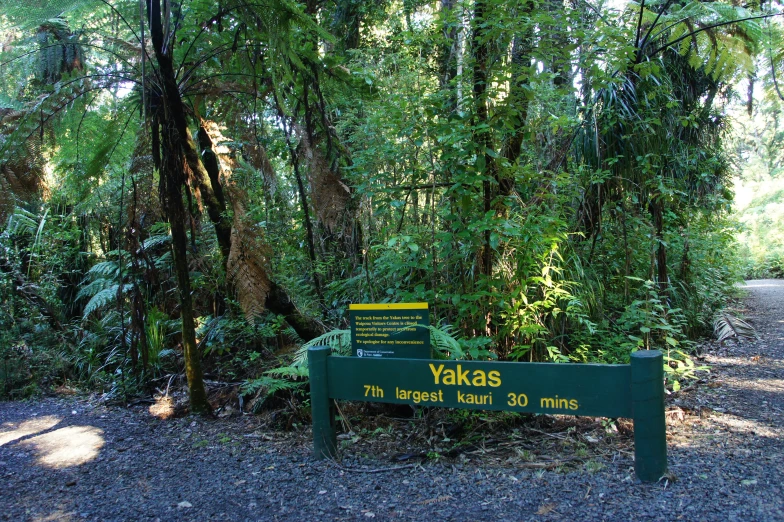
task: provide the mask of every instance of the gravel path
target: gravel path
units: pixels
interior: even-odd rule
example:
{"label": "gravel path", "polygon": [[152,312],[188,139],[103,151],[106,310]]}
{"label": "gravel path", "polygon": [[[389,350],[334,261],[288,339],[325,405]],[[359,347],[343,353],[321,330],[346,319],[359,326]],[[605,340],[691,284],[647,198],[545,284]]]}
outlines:
{"label": "gravel path", "polygon": [[[285,433],[267,431],[257,416],[244,416],[215,421],[191,418],[160,420],[143,409],[105,408],[87,400],[68,397],[0,404],[0,520],[417,520],[733,520],[784,521],[784,310],[784,281],[751,281],[746,313],[761,335],[758,341],[732,341],[707,347],[702,359],[714,369],[705,383],[671,396],[668,401],[668,441],[670,473],[657,484],[640,484],[633,477],[629,438],[622,434],[600,441],[577,428],[544,436],[565,446],[581,443],[589,458],[582,467],[558,469],[531,461],[531,444],[509,442],[505,461],[474,450],[469,458],[401,465],[381,456],[387,434],[375,434],[375,445],[351,444],[356,438],[345,439],[342,463],[311,461],[307,428]],[[590,444],[610,449],[595,452]]]}

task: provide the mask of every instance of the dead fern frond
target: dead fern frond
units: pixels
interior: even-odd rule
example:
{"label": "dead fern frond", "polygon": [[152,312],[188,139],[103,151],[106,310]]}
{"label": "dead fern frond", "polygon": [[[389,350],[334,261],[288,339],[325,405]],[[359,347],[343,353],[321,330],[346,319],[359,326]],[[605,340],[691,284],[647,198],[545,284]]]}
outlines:
{"label": "dead fern frond", "polygon": [[274,196],[277,188],[277,176],[274,168],[263,146],[254,134],[249,131],[243,135],[244,143],[243,154],[252,167],[262,174],[265,187],[269,194]]}
{"label": "dead fern frond", "polygon": [[758,335],[754,327],[744,321],[725,311],[718,314],[714,321],[714,334],[720,343],[730,338],[735,337],[750,339],[758,339]]}
{"label": "dead fern frond", "polygon": [[339,232],[351,200],[351,192],[348,186],[344,184],[339,175],[331,169],[317,143],[312,143],[304,129],[294,126],[301,141],[299,145],[300,157],[304,158],[307,168],[307,175],[311,190],[311,197],[315,214],[319,221],[329,233]]}
{"label": "dead fern frond", "polygon": [[268,247],[264,244],[262,232],[248,221],[240,192],[233,195],[234,220],[231,237],[231,248],[226,267],[228,280],[234,287],[238,301],[248,321],[253,324],[261,316],[265,309],[266,300],[271,288],[271,284],[268,274]]}
{"label": "dead fern frond", "polygon": [[[32,136],[11,151],[10,147],[3,155],[3,159],[0,163],[0,223],[5,223],[14,210],[15,204],[15,197],[26,201],[41,193],[44,188],[44,164],[40,151],[40,141],[37,136]],[[10,127],[11,122],[15,122],[23,117],[24,113],[17,111],[0,111],[0,149],[4,149],[9,137],[2,130]]]}

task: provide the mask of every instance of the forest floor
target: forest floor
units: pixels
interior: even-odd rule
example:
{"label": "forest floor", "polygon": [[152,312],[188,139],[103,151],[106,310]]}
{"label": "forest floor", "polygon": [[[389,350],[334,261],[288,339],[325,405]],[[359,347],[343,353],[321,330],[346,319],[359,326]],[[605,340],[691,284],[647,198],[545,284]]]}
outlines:
{"label": "forest floor", "polygon": [[409,418],[392,418],[393,410],[345,404],[340,462],[312,460],[309,426],[290,421],[287,431],[273,430],[274,416],[238,414],[215,420],[191,417],[163,418],[161,404],[110,408],[91,397],[62,395],[20,402],[0,403],[0,520],[402,520],[733,520],[784,520],[784,281],[750,281],[742,313],[758,329],[760,339],[705,343],[700,361],[712,368],[699,382],[667,397],[669,473],[655,484],[643,484],[634,479],[630,422],[557,416],[472,415],[431,409]]}

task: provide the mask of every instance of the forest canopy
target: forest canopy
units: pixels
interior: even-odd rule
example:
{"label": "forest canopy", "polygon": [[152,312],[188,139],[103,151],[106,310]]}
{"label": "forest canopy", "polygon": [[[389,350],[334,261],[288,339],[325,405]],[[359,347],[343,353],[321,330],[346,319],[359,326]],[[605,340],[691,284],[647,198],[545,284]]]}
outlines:
{"label": "forest canopy", "polygon": [[[344,351],[349,303],[429,302],[432,340],[439,357],[520,361],[625,363],[635,349],[663,349],[670,386],[694,375],[692,340],[711,332],[741,274],[734,239],[732,175],[737,171],[738,145],[730,139],[729,105],[746,102],[750,115],[762,90],[768,94],[767,116],[778,122],[782,58],[780,4],[660,0],[609,4],[579,0],[382,0],[65,0],[26,2],[0,1],[0,295],[0,394],[18,396],[48,384],[76,380],[118,398],[148,391],[185,373],[193,412],[210,410],[203,379],[244,382],[242,390],[260,405],[274,393],[301,388],[307,372],[301,349],[316,340]],[[777,148],[766,142],[771,176],[780,170]],[[782,138],[768,126],[758,131],[758,143]]]}

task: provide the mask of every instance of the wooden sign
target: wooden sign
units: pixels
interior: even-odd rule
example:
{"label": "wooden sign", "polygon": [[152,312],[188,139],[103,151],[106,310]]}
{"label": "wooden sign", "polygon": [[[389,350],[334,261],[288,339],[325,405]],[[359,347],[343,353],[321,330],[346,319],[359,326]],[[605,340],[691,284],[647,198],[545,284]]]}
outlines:
{"label": "wooden sign", "polygon": [[664,411],[663,358],[660,351],[638,351],[631,355],[630,365],[528,363],[463,361],[451,361],[427,359],[383,359],[332,356],[329,347],[313,347],[308,352],[311,386],[314,446],[316,458],[334,457],[336,453],[334,399],[476,409],[602,417],[629,417],[634,421],[636,475],[643,481],[656,481],[665,474],[667,464],[666,435]]}

